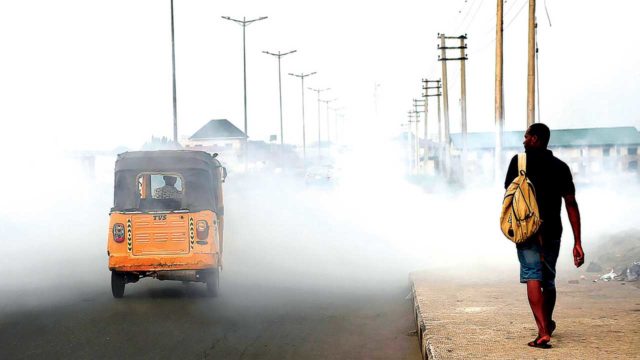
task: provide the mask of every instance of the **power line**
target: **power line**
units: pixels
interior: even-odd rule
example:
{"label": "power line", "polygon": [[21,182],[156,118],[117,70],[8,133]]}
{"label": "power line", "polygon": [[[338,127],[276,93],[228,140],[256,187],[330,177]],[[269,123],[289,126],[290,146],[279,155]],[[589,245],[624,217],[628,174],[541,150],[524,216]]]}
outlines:
{"label": "power line", "polygon": [[[508,16],[513,8],[515,8],[515,6],[518,2],[520,0],[514,0],[511,2],[511,6],[505,11],[504,16],[504,17],[508,17]],[[482,35],[483,36],[487,35],[488,34],[495,34],[496,28],[495,30],[495,25],[492,23]],[[526,2],[528,0],[525,0],[525,4]]]}
{"label": "power line", "polygon": [[528,3],[527,1],[524,1],[522,5],[519,9],[515,16],[512,18],[504,28],[505,31],[511,24],[516,19],[517,19],[520,14],[525,7]]}
{"label": "power line", "polygon": [[[512,23],[516,20],[524,8],[524,7],[529,3],[525,0],[522,4],[515,16],[503,27],[503,34],[507,30]],[[484,44],[473,52],[470,54],[479,53],[485,50],[489,45],[490,45],[496,42],[495,34],[492,39]],[[495,31],[495,27],[494,26],[493,31]]]}
{"label": "power line", "polygon": [[[447,23],[454,24],[458,24],[457,27],[461,26],[460,16],[465,8],[468,2],[468,0],[464,0],[464,1],[460,8],[452,15]],[[457,7],[459,6],[455,5],[453,6]]]}
{"label": "power line", "polygon": [[[458,31],[463,25],[471,12],[472,9],[475,2],[475,0],[472,0],[470,4],[466,0],[464,6],[465,7],[469,4],[469,8],[468,9],[465,13],[465,15],[460,22],[456,28],[456,32],[458,32]],[[464,8],[462,10],[458,10],[460,14],[461,12]]]}
{"label": "power line", "polygon": [[544,4],[545,10],[549,24],[550,28],[552,26],[551,24],[551,20],[549,14],[548,8],[547,7],[546,0],[544,0]]}
{"label": "power line", "polygon": [[479,5],[476,9],[476,10],[469,23],[465,29],[464,32],[468,32],[467,31],[471,25],[474,21],[476,17],[479,12],[479,11],[483,4],[484,0],[481,0],[480,4]]}
{"label": "power line", "polygon": [[[505,12],[505,17],[508,16],[515,7],[519,0],[515,0],[513,1],[512,1],[510,6],[509,7]],[[525,4],[528,0],[524,0]]]}

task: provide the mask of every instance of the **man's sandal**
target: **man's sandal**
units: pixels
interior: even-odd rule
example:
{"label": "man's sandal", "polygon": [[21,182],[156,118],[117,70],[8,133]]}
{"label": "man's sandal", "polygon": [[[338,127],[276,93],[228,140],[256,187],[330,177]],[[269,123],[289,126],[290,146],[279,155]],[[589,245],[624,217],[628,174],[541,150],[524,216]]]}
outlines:
{"label": "man's sandal", "polygon": [[550,341],[540,341],[541,339],[542,338],[538,336],[537,338],[527,344],[528,346],[537,348],[548,349],[552,347],[552,345],[548,343]]}

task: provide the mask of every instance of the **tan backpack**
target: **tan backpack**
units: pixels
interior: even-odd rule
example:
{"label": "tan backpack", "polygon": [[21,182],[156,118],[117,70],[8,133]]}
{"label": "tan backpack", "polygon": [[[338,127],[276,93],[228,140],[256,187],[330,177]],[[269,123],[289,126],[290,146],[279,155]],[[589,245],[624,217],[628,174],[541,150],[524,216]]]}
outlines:
{"label": "tan backpack", "polygon": [[518,175],[512,182],[507,189],[504,195],[500,220],[501,230],[507,238],[517,244],[524,242],[533,236],[538,230],[542,222],[539,213],[534,186],[526,175],[526,153],[522,153],[518,155]]}

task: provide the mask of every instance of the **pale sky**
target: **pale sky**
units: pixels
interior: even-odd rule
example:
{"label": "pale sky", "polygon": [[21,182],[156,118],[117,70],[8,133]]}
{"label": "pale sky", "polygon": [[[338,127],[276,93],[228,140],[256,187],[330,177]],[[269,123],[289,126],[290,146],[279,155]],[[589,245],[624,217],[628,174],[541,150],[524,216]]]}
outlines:
{"label": "pale sky", "polygon": [[[279,134],[277,59],[261,52],[298,50],[282,59],[285,142],[301,144],[300,81],[286,73],[318,72],[306,81],[307,86],[333,88],[325,97],[337,98],[345,116],[344,130],[353,139],[367,136],[375,125],[390,133],[399,132],[414,98],[421,96],[421,78],[440,79],[441,64],[437,61],[437,32],[453,35],[468,34],[467,91],[469,131],[492,131],[494,122],[495,0],[397,1],[239,1],[175,0],[176,59],[179,137],[188,137],[209,120],[224,117],[243,129],[242,27],[220,17],[270,17],[247,27],[248,131],[252,140],[268,140],[269,134]],[[15,145],[44,145],[49,148],[99,150],[124,145],[135,150],[153,135],[172,137],[172,95],[170,19],[170,0],[30,0],[18,1],[0,0],[0,117],[3,127],[3,150]],[[640,8],[638,1],[546,0],[552,27],[546,16],[544,1],[538,1],[540,61],[541,120],[556,128],[640,125],[640,50],[635,46]],[[507,129],[524,129],[526,122],[526,69],[527,11],[526,0],[508,0],[505,5],[505,92]],[[452,133],[459,130],[459,63],[448,63]],[[317,104],[314,92],[306,92],[307,140],[312,143],[317,137]],[[379,120],[374,122],[374,86],[379,83]],[[321,127],[325,131],[324,104]]]}

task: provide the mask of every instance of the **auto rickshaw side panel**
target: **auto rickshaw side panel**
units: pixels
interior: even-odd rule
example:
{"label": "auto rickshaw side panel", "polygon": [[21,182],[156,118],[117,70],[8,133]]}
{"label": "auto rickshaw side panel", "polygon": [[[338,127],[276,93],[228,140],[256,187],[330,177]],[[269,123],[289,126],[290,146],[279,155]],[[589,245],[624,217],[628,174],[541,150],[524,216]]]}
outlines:
{"label": "auto rickshaw side panel", "polygon": [[113,212],[110,216],[110,221],[108,241],[109,269],[119,271],[195,270],[219,267],[221,250],[220,235],[222,224],[215,213],[209,210],[190,213],[137,213]]}

